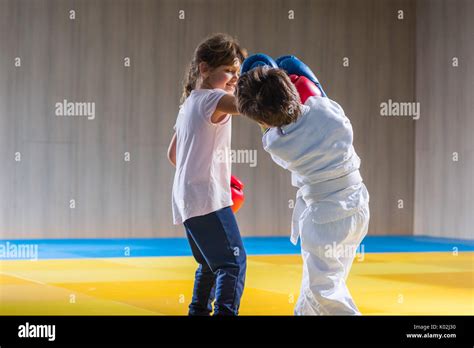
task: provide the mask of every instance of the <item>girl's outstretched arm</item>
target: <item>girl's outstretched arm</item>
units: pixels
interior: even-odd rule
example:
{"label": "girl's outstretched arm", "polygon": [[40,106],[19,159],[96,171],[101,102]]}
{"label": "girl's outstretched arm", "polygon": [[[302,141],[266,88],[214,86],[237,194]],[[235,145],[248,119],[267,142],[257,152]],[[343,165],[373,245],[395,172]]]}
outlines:
{"label": "girl's outstretched arm", "polygon": [[236,103],[236,99],[233,95],[229,94],[222,96],[217,104],[216,109],[211,117],[211,122],[214,123],[218,123],[224,119],[227,114],[238,115],[239,113],[237,109]]}

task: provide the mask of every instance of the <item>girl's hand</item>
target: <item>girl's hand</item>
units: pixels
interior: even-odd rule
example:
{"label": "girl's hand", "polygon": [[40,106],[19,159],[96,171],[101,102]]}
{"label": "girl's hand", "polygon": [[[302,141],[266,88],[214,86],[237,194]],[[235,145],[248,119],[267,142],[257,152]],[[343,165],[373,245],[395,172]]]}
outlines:
{"label": "girl's hand", "polygon": [[260,124],[261,125],[259,125],[262,132],[262,134],[264,134],[270,129],[266,127]]}
{"label": "girl's hand", "polygon": [[271,127],[266,124],[259,122],[257,122],[259,125],[263,135],[264,134],[271,128]]}

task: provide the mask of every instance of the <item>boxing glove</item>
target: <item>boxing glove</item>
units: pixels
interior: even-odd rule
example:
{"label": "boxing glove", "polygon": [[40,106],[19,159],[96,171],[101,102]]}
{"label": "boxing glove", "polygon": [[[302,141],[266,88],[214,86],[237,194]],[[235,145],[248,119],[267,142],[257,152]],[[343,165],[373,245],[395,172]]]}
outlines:
{"label": "boxing glove", "polygon": [[268,66],[272,68],[278,68],[278,66],[274,60],[269,56],[265,54],[259,53],[260,54],[255,54],[250,56],[245,59],[241,67],[241,74],[243,74],[259,66]]}
{"label": "boxing glove", "polygon": [[319,81],[309,67],[304,63],[296,57],[292,55],[286,55],[280,57],[275,61],[278,67],[286,71],[288,75],[304,76],[308,79],[313,82],[320,91],[322,97],[328,97],[322,88],[322,87]]}
{"label": "boxing glove", "polygon": [[233,204],[231,208],[234,213],[236,213],[240,209],[244,202],[245,198],[243,190],[244,186],[244,184],[236,177],[232,175],[231,178],[231,185],[230,183]]}
{"label": "boxing glove", "polygon": [[300,98],[302,104],[304,104],[309,97],[313,96],[320,97],[322,96],[321,91],[313,82],[304,76],[290,75],[289,77],[295,86],[299,94]]}

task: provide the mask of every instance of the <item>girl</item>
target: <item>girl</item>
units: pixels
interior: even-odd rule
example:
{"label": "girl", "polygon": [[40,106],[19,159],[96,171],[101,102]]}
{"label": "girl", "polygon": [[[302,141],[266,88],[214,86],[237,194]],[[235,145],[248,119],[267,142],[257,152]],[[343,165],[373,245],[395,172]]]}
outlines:
{"label": "girl", "polygon": [[185,81],[181,107],[174,127],[175,131],[168,150],[168,158],[176,168],[173,186],[172,205],[174,224],[183,223],[194,258],[199,263],[195,276],[193,296],[189,309],[189,315],[209,315],[212,310],[212,303],[215,298],[214,315],[237,315],[244,286],[246,267],[246,255],[235,217],[230,207],[232,203],[230,187],[231,165],[230,160],[222,161],[222,154],[230,153],[231,137],[231,115],[238,115],[234,96],[233,96],[241,65],[246,56],[246,51],[240,47],[235,39],[225,34],[216,34],[203,41],[196,49]]}

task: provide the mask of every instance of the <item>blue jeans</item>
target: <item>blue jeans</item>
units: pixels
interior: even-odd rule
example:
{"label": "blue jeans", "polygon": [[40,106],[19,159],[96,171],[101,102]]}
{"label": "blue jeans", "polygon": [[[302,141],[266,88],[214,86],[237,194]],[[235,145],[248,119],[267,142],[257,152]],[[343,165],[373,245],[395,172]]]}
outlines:
{"label": "blue jeans", "polygon": [[234,214],[229,206],[206,215],[190,218],[184,222],[187,237],[194,257],[199,265],[195,274],[195,278],[192,302],[189,307],[189,315],[209,315],[212,311],[212,303],[215,298],[214,309],[214,315],[237,315],[244,286],[246,269],[246,254]]}

